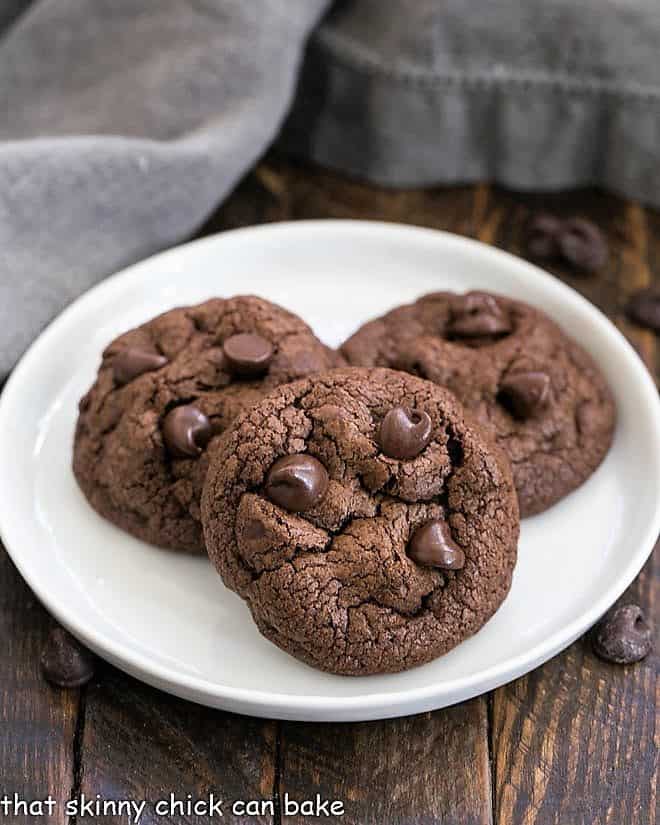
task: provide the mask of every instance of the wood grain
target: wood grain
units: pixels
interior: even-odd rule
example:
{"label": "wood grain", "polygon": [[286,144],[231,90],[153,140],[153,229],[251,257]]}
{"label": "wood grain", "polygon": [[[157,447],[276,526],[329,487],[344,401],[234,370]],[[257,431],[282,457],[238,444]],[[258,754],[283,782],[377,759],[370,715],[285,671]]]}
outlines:
{"label": "wood grain", "polygon": [[[344,801],[345,815],[333,820],[348,825],[427,825],[434,822],[449,825],[489,825],[492,821],[486,704],[482,698],[452,708],[401,719],[346,725],[330,724],[322,725],[283,723],[281,738],[281,798],[287,793],[293,800],[312,799],[316,793],[324,799]],[[282,825],[302,825],[313,820],[303,816],[288,815],[283,810]]]}
{"label": "wood grain", "polygon": [[[267,800],[272,804],[275,784],[275,760],[276,732],[275,723],[211,710],[169,696],[140,683],[107,665],[102,680],[88,691],[81,745],[82,779],[80,789],[88,798],[100,794],[103,799],[115,800],[130,799],[149,802],[140,824],[200,825],[217,820],[202,813],[189,815],[186,807],[177,809],[172,816],[156,815],[156,803],[174,793],[178,801],[208,800],[210,794],[224,801],[222,823],[246,822],[245,818],[231,816],[231,805],[237,800]],[[249,817],[250,824],[264,825],[274,822],[274,817],[267,813]],[[118,820],[110,815],[88,820],[101,825],[114,825]]]}
{"label": "wood grain", "polygon": [[[656,725],[659,657],[654,654],[638,665],[625,667],[603,663],[592,653],[588,639],[582,639],[559,656],[527,676],[496,691],[493,700],[494,785],[498,822],[519,825],[621,825],[625,823],[654,824],[657,811],[658,743]],[[657,616],[659,569],[657,552],[624,600],[645,604],[650,614]]]}
{"label": "wood grain", "polygon": [[40,672],[41,651],[52,622],[22,580],[0,544],[0,643],[2,647],[3,663],[0,669],[0,799],[6,794],[13,799],[14,794],[27,801],[44,800],[50,793],[57,802],[52,815],[32,819],[28,817],[4,818],[0,808],[0,821],[15,822],[31,821],[61,825],[67,822],[64,812],[64,805],[74,785],[74,744],[80,691],[62,691],[45,684]]}
{"label": "wood grain", "polygon": [[[524,825],[616,825],[629,822],[654,824],[657,813],[658,737],[657,729],[658,659],[657,653],[636,666],[624,668],[602,662],[592,653],[588,638],[583,639],[540,669],[495,692],[492,701],[492,740],[494,769],[494,797],[498,822]],[[600,212],[606,199],[595,197],[582,202],[580,212],[605,227],[610,243],[610,258],[606,271],[595,278],[577,280],[567,272],[557,272],[604,310],[627,335],[657,379],[657,337],[627,321],[622,310],[630,294],[658,280],[660,232],[656,216],[650,216],[657,230],[649,232],[647,213],[638,206],[610,199],[607,215]],[[652,620],[659,616],[660,558],[657,547],[642,573],[621,601],[640,603]]]}

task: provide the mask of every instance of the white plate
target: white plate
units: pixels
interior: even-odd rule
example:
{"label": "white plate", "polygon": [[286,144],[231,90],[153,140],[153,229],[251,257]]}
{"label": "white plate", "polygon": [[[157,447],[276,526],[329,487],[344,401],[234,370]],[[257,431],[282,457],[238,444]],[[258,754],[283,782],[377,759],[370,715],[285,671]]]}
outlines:
{"label": "white plate", "polygon": [[[660,526],[660,412],[656,389],[636,354],[620,334],[594,307],[565,285],[522,260],[470,240],[435,231],[377,223],[326,221],[271,225],[226,233],[171,250],[118,274],[79,299],[46,330],[16,368],[0,400],[0,531],[12,558],[40,600],[72,632],[102,656],[133,675],[167,691],[204,704],[255,715],[308,720],[360,720],[404,715],[451,704],[496,687],[526,672],[560,651],[593,624],[635,577],[651,550]],[[546,513],[524,522],[512,591],[497,615],[476,635],[440,660],[403,674],[356,678],[338,677],[311,670],[259,636],[242,601],[225,589],[206,561],[163,552],[132,539],[94,514],[77,488],[69,465],[77,401],[94,378],[102,348],[117,334],[172,306],[197,302],[211,296],[252,292],[285,305],[309,321],[327,343],[337,344],[365,320],[430,290],[480,288],[519,297],[543,308],[594,354],[616,395],[619,419],[613,447],[602,466],[586,484]]]}

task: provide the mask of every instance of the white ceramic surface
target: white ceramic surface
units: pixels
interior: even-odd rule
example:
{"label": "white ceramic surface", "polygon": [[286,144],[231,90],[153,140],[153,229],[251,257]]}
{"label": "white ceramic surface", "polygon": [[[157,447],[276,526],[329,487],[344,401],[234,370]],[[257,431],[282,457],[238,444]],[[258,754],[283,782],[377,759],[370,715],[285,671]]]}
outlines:
{"label": "white ceramic surface", "polygon": [[[651,550],[660,525],[660,411],[656,389],[633,349],[599,311],[563,284],[520,259],[466,239],[435,231],[378,223],[325,221],[281,224],[229,232],[171,250],[116,275],[75,302],[43,334],[16,368],[0,400],[0,533],[14,561],[37,596],[62,623],[99,654],[126,671],[158,687],[198,702],[248,714],[306,720],[359,720],[408,714],[459,702],[525,673],[564,648],[596,620],[635,577]],[[317,672],[283,653],[259,636],[242,601],[225,589],[206,561],[160,551],[131,538],[98,517],[87,505],[74,481],[69,464],[77,401],[93,379],[101,351],[115,335],[174,305],[197,302],[210,296],[255,293],[285,305],[305,318],[328,344],[337,344],[367,319],[430,290],[488,288],[539,305],[594,354],[616,395],[619,418],[614,444],[603,465],[585,485],[549,511],[524,522],[512,591],[498,613],[477,635],[440,660],[401,675],[343,678]]]}

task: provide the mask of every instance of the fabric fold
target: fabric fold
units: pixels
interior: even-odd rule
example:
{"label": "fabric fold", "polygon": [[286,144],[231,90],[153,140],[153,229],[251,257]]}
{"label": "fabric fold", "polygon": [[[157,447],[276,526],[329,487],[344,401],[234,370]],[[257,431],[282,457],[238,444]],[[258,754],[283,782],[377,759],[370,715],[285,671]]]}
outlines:
{"label": "fabric fold", "polygon": [[0,381],[46,323],[81,292],[119,268],[189,237],[273,140],[290,105],[306,38],[328,5],[327,0],[199,0],[189,3],[161,0],[137,4],[131,0],[38,0],[9,28],[0,43],[0,345]]}

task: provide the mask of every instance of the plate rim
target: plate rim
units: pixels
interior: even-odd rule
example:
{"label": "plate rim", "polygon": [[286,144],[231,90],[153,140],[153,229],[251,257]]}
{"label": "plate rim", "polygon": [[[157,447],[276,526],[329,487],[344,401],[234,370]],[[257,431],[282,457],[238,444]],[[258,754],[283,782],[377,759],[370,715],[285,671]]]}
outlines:
{"label": "plate rim", "polygon": [[[658,495],[655,509],[638,546],[622,572],[589,607],[571,621],[532,647],[485,670],[478,670],[468,676],[390,692],[370,692],[357,696],[300,695],[224,685],[165,666],[95,629],[90,630],[76,612],[51,595],[39,577],[35,577],[19,548],[20,539],[11,523],[20,520],[8,514],[9,508],[0,508],[0,536],[11,559],[34,594],[52,615],[99,655],[140,679],[161,689],[200,703],[246,713],[322,721],[338,718],[358,720],[399,716],[449,704],[441,699],[435,704],[440,687],[443,695],[459,692],[468,698],[505,683],[537,667],[561,651],[592,626],[634,580],[653,550],[660,528],[660,499]],[[13,369],[0,395],[0,481],[5,480],[9,457],[6,421],[11,417],[14,397],[20,398],[21,386],[52,340],[75,321],[79,311],[91,312],[113,292],[118,291],[157,259],[177,258],[193,247],[216,244],[229,236],[316,231],[371,233],[387,232],[436,238],[480,255],[493,256],[524,271],[560,298],[579,305],[625,357],[649,403],[656,445],[660,445],[660,400],[655,384],[640,357],[618,328],[593,304],[571,287],[533,264],[510,253],[474,239],[437,229],[373,220],[320,219],[316,220],[286,221],[236,228],[178,245],[144,259],[111,275],[78,297],[53,319],[30,346]],[[395,712],[388,714],[386,709],[392,706]]]}

